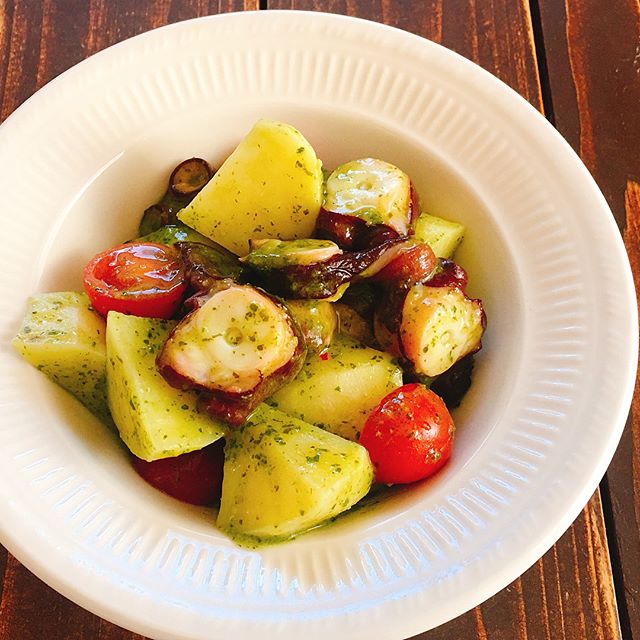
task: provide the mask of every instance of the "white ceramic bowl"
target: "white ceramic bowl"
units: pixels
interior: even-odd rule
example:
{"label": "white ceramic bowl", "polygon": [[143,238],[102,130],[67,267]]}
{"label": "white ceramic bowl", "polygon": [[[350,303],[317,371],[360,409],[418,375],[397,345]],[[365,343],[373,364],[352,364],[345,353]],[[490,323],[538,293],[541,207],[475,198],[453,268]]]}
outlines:
{"label": "white ceramic bowl", "polygon": [[[407,33],[359,20],[320,14],[261,12],[200,19],[153,31],[114,47],[73,68],[32,97],[0,129],[0,189],[4,201],[1,289],[0,424],[0,503],[2,543],[35,573],[77,603],[119,624],[155,638],[190,640],[267,637],[316,639],[403,638],[447,621],[500,590],[541,556],[571,523],[596,487],[614,451],[630,404],[637,351],[637,316],[630,270],[617,228],[600,192],[572,150],[538,113],[497,79],[450,51]],[[142,209],[160,194],[169,169],[186,156],[201,155],[218,164],[260,116],[291,122],[308,137],[327,166],[364,155],[378,156],[401,166],[414,178],[426,210],[464,222],[469,230],[459,257],[471,276],[470,293],[483,297],[490,323],[471,390],[455,417],[459,428],[455,455],[442,474],[374,508],[286,544],[254,551],[238,548],[215,529],[213,512],[180,504],[146,486],[132,471],[119,444],[79,405],[15,355],[9,347],[30,292],[80,287],[80,268],[92,254],[134,234]]]}

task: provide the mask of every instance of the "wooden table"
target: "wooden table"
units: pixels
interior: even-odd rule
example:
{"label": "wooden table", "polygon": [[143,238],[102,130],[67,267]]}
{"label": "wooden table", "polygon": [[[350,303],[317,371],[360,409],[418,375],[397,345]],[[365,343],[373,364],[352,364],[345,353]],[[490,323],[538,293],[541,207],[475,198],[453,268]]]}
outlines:
{"label": "wooden table", "polygon": [[[314,9],[363,17],[399,27],[441,43],[469,58],[504,80],[546,115],[581,156],[607,198],[624,236],[637,282],[640,275],[640,4],[635,0],[273,0],[51,0],[0,0],[0,119],[4,119],[41,86],[82,59],[118,41],[171,22],[219,12],[279,8]],[[512,584],[482,605],[439,628],[415,637],[421,640],[580,640],[640,640],[640,394],[637,387],[628,427],[605,479],[577,520],[549,552]],[[100,619],[53,592],[0,547],[0,640],[133,640],[141,637]]]}

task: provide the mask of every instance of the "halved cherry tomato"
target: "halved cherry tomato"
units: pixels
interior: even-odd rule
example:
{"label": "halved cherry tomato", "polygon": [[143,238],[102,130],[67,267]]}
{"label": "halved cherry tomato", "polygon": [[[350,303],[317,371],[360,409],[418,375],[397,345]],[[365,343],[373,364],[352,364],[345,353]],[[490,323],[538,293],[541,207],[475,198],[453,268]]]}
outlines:
{"label": "halved cherry tomato", "polygon": [[94,257],[84,268],[84,288],[97,312],[105,316],[111,310],[142,317],[169,318],[175,313],[180,305],[187,286],[184,268],[177,250],[172,247],[151,243],[131,243],[117,246]]}
{"label": "halved cherry tomato", "polygon": [[224,441],[220,440],[200,450],[184,454],[171,458],[160,459],[150,462],[134,457],[133,466],[140,476],[151,485],[169,495],[187,503],[199,505],[213,505],[219,502],[221,493],[224,461]]}
{"label": "halved cherry tomato", "polygon": [[423,385],[414,383],[402,386],[386,396],[368,418],[360,435],[360,444],[367,449],[376,470],[376,481],[388,484],[409,483],[431,476],[446,463],[451,454],[455,427],[452,419],[442,399]]}

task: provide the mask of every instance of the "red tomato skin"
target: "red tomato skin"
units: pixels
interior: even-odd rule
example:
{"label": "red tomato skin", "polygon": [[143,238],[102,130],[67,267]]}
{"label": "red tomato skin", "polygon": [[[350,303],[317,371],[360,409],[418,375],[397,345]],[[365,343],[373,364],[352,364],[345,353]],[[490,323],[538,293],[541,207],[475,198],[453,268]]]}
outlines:
{"label": "red tomato skin", "polygon": [[367,450],[376,470],[376,481],[388,484],[403,484],[417,481],[432,475],[444,466],[451,456],[455,426],[443,400],[421,384],[413,383],[402,386],[386,396],[368,418],[362,430],[359,441]]}
{"label": "red tomato skin", "polygon": [[187,286],[184,268],[176,250],[168,246],[151,243],[131,243],[118,246],[96,255],[86,265],[83,274],[84,287],[94,309],[105,317],[110,310],[135,316],[169,319],[175,314],[182,302]]}
{"label": "red tomato skin", "polygon": [[224,460],[224,441],[220,440],[200,450],[184,454],[171,458],[166,458],[149,462],[138,458],[134,456],[132,462],[134,468],[141,477],[152,486],[175,498],[184,502],[196,505],[213,505],[218,504],[221,496]]}

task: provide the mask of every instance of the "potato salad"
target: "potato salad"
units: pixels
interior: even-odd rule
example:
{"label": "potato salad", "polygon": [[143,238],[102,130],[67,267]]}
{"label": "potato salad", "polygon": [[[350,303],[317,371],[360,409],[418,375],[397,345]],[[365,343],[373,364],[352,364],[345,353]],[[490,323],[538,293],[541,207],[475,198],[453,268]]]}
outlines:
{"label": "potato salad", "polygon": [[84,291],[34,294],[13,345],[24,358],[78,399],[122,440],[139,475],[152,485],[179,500],[213,507],[212,522],[239,544],[251,546],[288,540],[349,510],[376,487],[417,482],[438,472],[451,457],[455,427],[448,409],[458,405],[471,382],[474,355],[480,348],[486,320],[481,301],[467,296],[467,273],[453,258],[466,230],[461,224],[422,212],[416,187],[403,169],[377,157],[358,158],[327,171],[306,138],[290,124],[260,119],[217,171],[201,158],[188,158],[171,172],[166,193],[143,212],[137,237],[97,253],[83,268]]}

